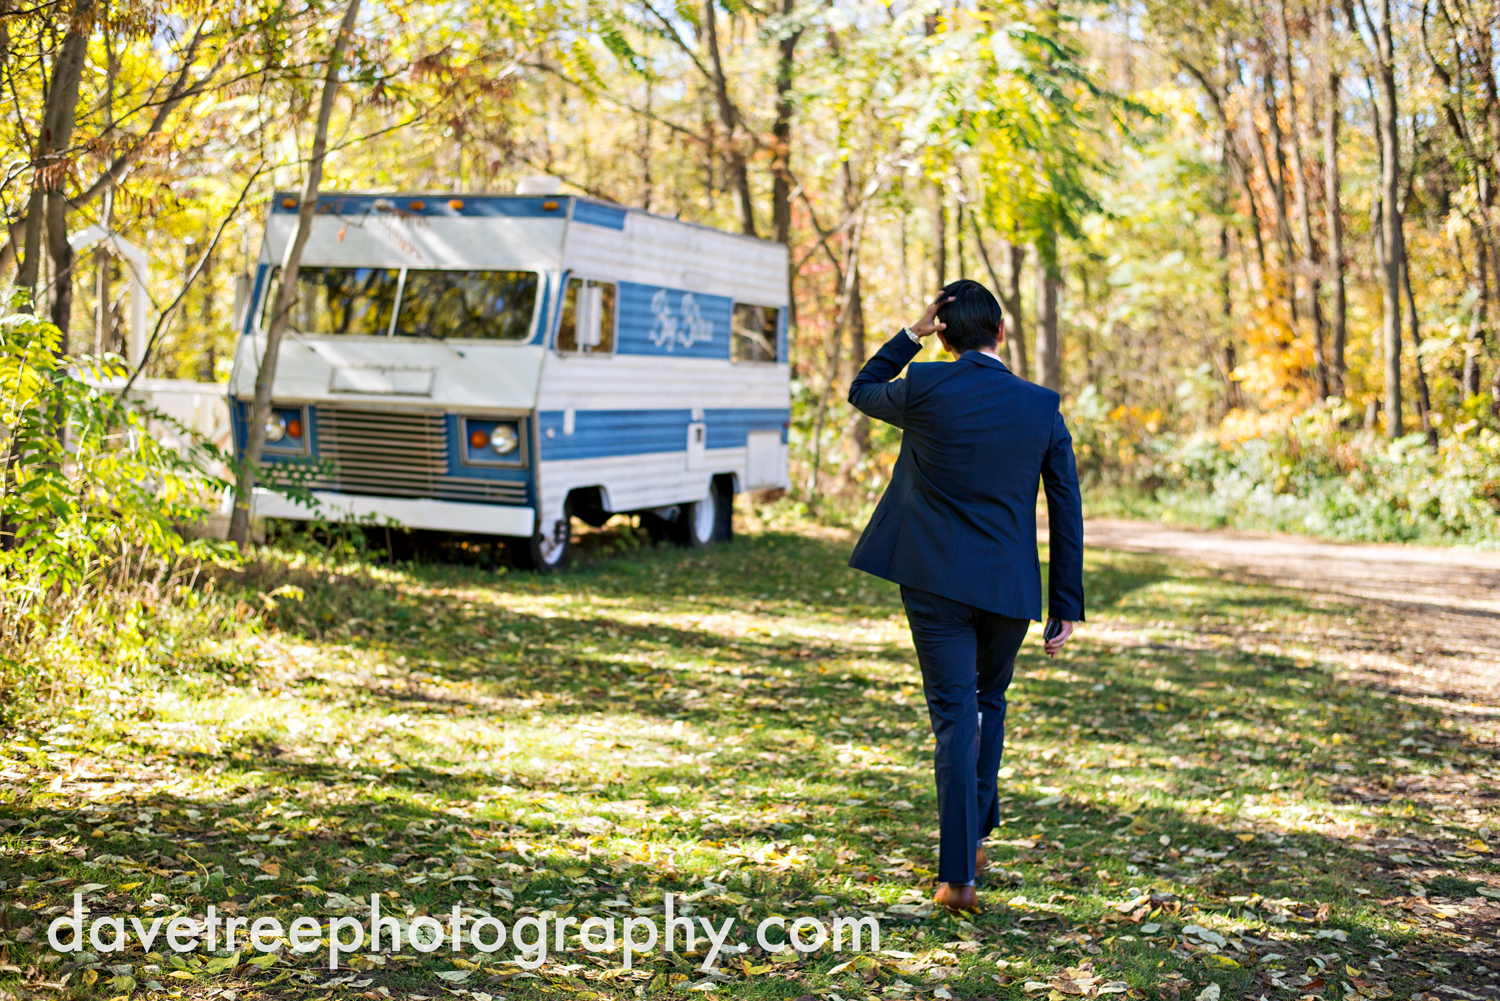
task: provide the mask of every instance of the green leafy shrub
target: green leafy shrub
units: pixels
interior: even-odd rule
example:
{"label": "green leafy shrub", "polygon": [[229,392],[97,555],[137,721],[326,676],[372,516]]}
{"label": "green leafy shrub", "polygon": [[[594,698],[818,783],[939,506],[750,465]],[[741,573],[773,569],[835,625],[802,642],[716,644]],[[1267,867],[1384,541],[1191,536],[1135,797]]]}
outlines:
{"label": "green leafy shrub", "polygon": [[74,360],[61,354],[58,328],[26,312],[0,318],[0,426],[5,464],[0,471],[0,693],[21,688],[58,690],[195,659],[232,657],[220,643],[243,628],[244,607],[215,594],[214,574],[202,575],[203,568],[235,566],[238,556],[224,543],[188,538],[186,530],[206,516],[225,483],[209,471],[226,457],[200,441],[174,451],[148,433],[148,421],[168,419],[127,405],[102,385],[121,373],[117,360]]}
{"label": "green leafy shrub", "polygon": [[1358,429],[1353,409],[1341,399],[1293,414],[1268,415],[1189,435],[1153,429],[1149,417],[1121,407],[1111,408],[1090,389],[1068,410],[1082,477],[1093,493],[1112,494],[1113,507],[1167,519],[1307,533],[1340,540],[1461,542],[1484,545],[1500,544],[1500,434],[1471,413],[1445,431],[1435,451],[1420,433],[1389,442],[1374,431]]}

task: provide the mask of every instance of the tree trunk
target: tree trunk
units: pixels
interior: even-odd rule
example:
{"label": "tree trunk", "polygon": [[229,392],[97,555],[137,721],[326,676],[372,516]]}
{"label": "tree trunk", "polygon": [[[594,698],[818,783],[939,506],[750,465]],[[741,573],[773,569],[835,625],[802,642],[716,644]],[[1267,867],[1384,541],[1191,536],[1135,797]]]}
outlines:
{"label": "tree trunk", "polygon": [[1230,275],[1230,240],[1228,226],[1221,223],[1219,256],[1221,271],[1221,312],[1224,328],[1221,363],[1223,370],[1225,386],[1225,413],[1239,408],[1241,404],[1239,385],[1234,376],[1236,365],[1236,353],[1234,343],[1234,327],[1232,285]]}
{"label": "tree trunk", "polygon": [[[863,308],[860,271],[856,260],[853,264],[855,270],[851,286],[848,324],[849,366],[851,377],[863,367],[867,359],[865,314]],[[865,459],[870,449],[870,419],[856,409],[851,430],[851,442],[854,448],[849,465],[856,466]]]}
{"label": "tree trunk", "polygon": [[1225,387],[1225,414],[1241,406],[1239,386],[1235,378],[1235,363],[1233,303],[1230,256],[1231,244],[1227,220],[1229,215],[1229,190],[1233,135],[1227,127],[1222,130],[1219,196],[1220,232],[1219,246],[1221,310],[1223,321],[1220,364],[1222,369]]}
{"label": "tree trunk", "polygon": [[281,279],[273,306],[264,350],[257,373],[254,398],[247,429],[245,450],[238,471],[234,503],[228,538],[243,550],[249,540],[251,506],[256,479],[255,468],[264,446],[281,341],[288,325],[290,309],[295,298],[301,257],[311,232],[326,151],[329,126],[338,84],[339,69],[348,46],[361,0],[349,0],[329,55],[307,171],[299,205],[297,226],[281,263]]}
{"label": "tree trunk", "polygon": [[738,196],[742,221],[742,233],[753,237],[757,235],[746,159],[739,134],[739,115],[729,95],[718,39],[714,0],[704,0],[702,35],[709,49],[715,95],[724,127],[728,136],[728,161],[731,182]]}
{"label": "tree trunk", "polygon": [[968,270],[965,257],[964,234],[965,211],[963,201],[959,200],[956,204],[955,217],[955,246],[957,265],[957,273],[956,280],[962,280],[968,277]]}
{"label": "tree trunk", "polygon": [[924,306],[934,298],[939,290],[947,284],[947,221],[945,189],[941,182],[934,181],[932,186],[933,210],[933,256],[935,280],[935,287],[923,295]]}
{"label": "tree trunk", "polygon": [[[216,329],[214,312],[215,300],[212,274],[215,263],[214,246],[208,245],[200,273],[203,279],[203,296],[200,308],[200,321],[204,331],[212,331]],[[206,352],[201,364],[201,379],[205,382],[213,382],[216,358],[212,336],[210,335]],[[194,277],[190,272],[187,280],[192,281]]]}
{"label": "tree trunk", "polygon": [[1007,269],[1005,277],[1004,297],[1001,304],[1006,321],[1009,340],[1012,372],[1024,379],[1030,371],[1027,355],[1027,340],[1024,326],[1023,299],[1021,280],[1026,250],[1024,245],[1011,241],[1006,242]]}
{"label": "tree trunk", "polygon": [[1399,128],[1391,0],[1381,0],[1381,19],[1378,29],[1378,56],[1380,109],[1379,136],[1382,163],[1381,192],[1382,207],[1381,224],[1384,313],[1383,340],[1385,359],[1385,409],[1387,437],[1394,439],[1403,434],[1401,374],[1401,305],[1404,246],[1400,201]]}
{"label": "tree trunk", "polygon": [[28,198],[27,212],[20,224],[22,245],[20,262],[15,277],[15,286],[25,291],[30,300],[23,308],[29,312],[35,312],[36,287],[39,279],[46,196],[37,179]]}
{"label": "tree trunk", "polygon": [[1061,393],[1061,350],[1057,310],[1060,278],[1056,255],[1056,234],[1050,230],[1036,246],[1037,299],[1036,312],[1036,383]]}
{"label": "tree trunk", "polygon": [[60,187],[48,193],[46,216],[47,243],[52,266],[53,295],[51,303],[50,320],[60,331],[59,350],[61,354],[68,355],[70,348],[70,326],[74,287],[74,253],[68,240],[67,225],[67,197]]}
{"label": "tree trunk", "polygon": [[1340,122],[1339,98],[1341,79],[1332,47],[1333,36],[1331,7],[1324,7],[1322,16],[1327,72],[1327,90],[1324,126],[1324,169],[1328,275],[1332,293],[1330,325],[1330,356],[1327,361],[1330,394],[1343,397],[1345,393],[1345,354],[1347,331],[1347,299],[1346,295],[1338,135]]}
{"label": "tree trunk", "polygon": [[[820,500],[820,489],[823,436],[833,397],[833,389],[840,370],[840,358],[845,328],[849,325],[852,315],[853,292],[857,278],[860,245],[862,238],[864,220],[862,215],[854,222],[852,235],[846,232],[839,276],[841,280],[838,291],[839,310],[835,321],[825,334],[825,380],[814,423],[812,462],[806,501],[809,511],[816,511]],[[845,177],[848,184],[848,165],[845,161]]]}
{"label": "tree trunk", "polygon": [[[774,146],[772,164],[772,208],[774,239],[790,249],[792,222],[790,156],[791,126],[794,109],[792,98],[795,63],[795,50],[801,35],[801,28],[787,33],[779,42],[777,67],[775,116],[772,132]],[[794,292],[789,299],[788,323],[791,330],[796,326],[796,298]],[[782,0],[781,11],[783,18],[790,19],[795,9],[795,0]],[[789,288],[795,289],[796,274],[789,254]]]}
{"label": "tree trunk", "polygon": [[[1282,254],[1282,267],[1289,272],[1293,265],[1294,256],[1291,231],[1286,202],[1286,172],[1278,105],[1275,98],[1269,58],[1265,51],[1266,44],[1263,38],[1256,41],[1257,60],[1260,64],[1260,83],[1264,108],[1277,168],[1274,174],[1264,145],[1247,104],[1247,118],[1250,126],[1252,147],[1273,196],[1278,241]],[[1295,312],[1295,300],[1289,296],[1289,302]]]}
{"label": "tree trunk", "polygon": [[1028,375],[1020,282],[1025,253],[1025,247],[1008,241],[1003,244],[1005,257],[1001,260],[1006,272],[998,273],[988,253],[979,225],[977,213],[969,213],[977,250],[995,288],[995,293],[1002,310],[1011,371],[1024,380]]}
{"label": "tree trunk", "polygon": [[1488,253],[1485,240],[1476,233],[1476,273],[1478,280],[1478,291],[1466,346],[1462,379],[1463,399],[1468,400],[1481,392],[1481,378],[1479,358],[1484,345],[1487,319]]}
{"label": "tree trunk", "polygon": [[[846,272],[847,283],[843,315],[844,325],[847,329],[849,368],[846,386],[863,366],[867,356],[865,340],[866,330],[862,296],[859,245],[858,240],[846,248]],[[855,409],[851,417],[853,422],[850,429],[853,452],[843,465],[846,477],[864,459],[869,450],[870,422],[867,416]],[[843,197],[846,214],[860,212],[859,221],[856,225],[862,234],[864,216],[858,205],[858,189],[850,160],[846,158],[843,164]]]}
{"label": "tree trunk", "polygon": [[1286,0],[1278,0],[1277,11],[1282,37],[1282,65],[1287,84],[1287,109],[1292,141],[1292,167],[1295,183],[1295,206],[1299,227],[1302,276],[1306,286],[1308,314],[1312,323],[1317,391],[1320,401],[1329,396],[1329,381],[1325,349],[1325,333],[1319,297],[1320,291],[1316,259],[1317,255],[1312,230],[1310,196],[1302,149],[1304,136],[1299,113],[1292,57],[1292,45],[1286,14]]}
{"label": "tree trunk", "polygon": [[1431,405],[1428,385],[1420,354],[1422,343],[1419,324],[1410,277],[1410,264],[1403,247],[1403,282],[1406,298],[1410,336],[1413,347],[1413,363],[1418,396],[1417,400],[1421,425],[1430,447],[1436,451],[1438,445],[1438,437],[1437,432],[1431,421]]}
{"label": "tree trunk", "polygon": [[32,166],[34,181],[24,225],[24,255],[15,284],[35,294],[44,242],[53,262],[52,320],[62,319],[62,352],[67,352],[67,323],[71,310],[72,253],[66,238],[67,203],[63,192],[67,173],[51,162],[71,145],[79,100],[81,76],[85,68],[93,0],[76,0],[68,31],[57,51],[46,95],[36,153]]}
{"label": "tree trunk", "polygon": [[651,165],[651,155],[653,144],[651,109],[652,99],[652,82],[649,78],[645,83],[644,106],[645,114],[641,116],[642,136],[640,151],[642,182],[642,208],[650,212],[653,198],[653,179]]}

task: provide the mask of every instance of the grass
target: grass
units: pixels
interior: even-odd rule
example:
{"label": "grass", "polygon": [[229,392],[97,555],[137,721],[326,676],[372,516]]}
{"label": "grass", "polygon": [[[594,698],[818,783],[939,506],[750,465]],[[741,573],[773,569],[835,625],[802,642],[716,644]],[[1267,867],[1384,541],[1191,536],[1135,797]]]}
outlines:
{"label": "grass", "polygon": [[[1407,997],[1445,985],[1480,991],[1495,981],[1495,788],[1500,776],[1493,733],[1442,717],[1436,703],[1375,688],[1350,676],[1360,650],[1389,643],[1396,625],[1373,609],[1220,577],[1183,563],[1095,551],[1087,561],[1090,620],[1055,663],[1029,638],[1012,689],[1001,827],[993,836],[984,914],[959,920],[926,908],[936,861],[935,803],[921,687],[895,588],[845,568],[851,536],[809,526],[756,524],[732,543],[700,552],[642,547],[618,525],[586,537],[579,568],[548,578],[448,564],[379,566],[300,550],[267,551],[242,586],[270,625],[223,640],[222,672],[155,675],[86,692],[73,705],[11,706],[0,757],[0,998],[471,998],[726,996],[749,999],[1129,996],[1196,999],[1212,983],[1226,997]],[[61,957],[46,945],[48,924],[82,892],[90,917],[193,915],[361,917],[377,891],[387,914],[495,917],[657,915],[667,893],[691,895],[695,916],[738,921],[731,940],[751,945],[702,971],[705,954],[655,952],[624,972],[616,954],[586,952],[571,938],[534,971],[515,964],[516,951],[350,956],[331,974],[323,951],[251,965],[252,951],[175,954],[165,948]],[[881,952],[764,954],[753,928],[770,915],[881,916]]]}

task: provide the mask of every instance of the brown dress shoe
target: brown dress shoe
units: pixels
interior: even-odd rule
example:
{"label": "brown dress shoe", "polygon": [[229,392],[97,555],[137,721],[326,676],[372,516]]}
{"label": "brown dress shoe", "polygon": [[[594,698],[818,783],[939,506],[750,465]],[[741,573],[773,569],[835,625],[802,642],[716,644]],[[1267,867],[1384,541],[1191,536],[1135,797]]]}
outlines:
{"label": "brown dress shoe", "polygon": [[980,911],[980,906],[975,886],[949,883],[940,883],[936,891],[933,900],[934,904],[954,914]]}
{"label": "brown dress shoe", "polygon": [[988,862],[987,853],[982,845],[976,848],[975,865],[976,875],[981,874],[988,868]]}

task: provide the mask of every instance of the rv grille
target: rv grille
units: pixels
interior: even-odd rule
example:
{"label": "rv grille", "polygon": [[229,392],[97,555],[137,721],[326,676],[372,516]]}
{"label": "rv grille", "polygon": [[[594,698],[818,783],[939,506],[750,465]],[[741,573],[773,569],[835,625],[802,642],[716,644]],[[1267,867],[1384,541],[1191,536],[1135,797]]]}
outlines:
{"label": "rv grille", "polygon": [[526,499],[526,486],[522,483],[448,477],[446,418],[440,414],[356,410],[339,407],[318,407],[316,416],[320,457],[332,464],[332,478],[324,487],[350,494],[522,504]]}

